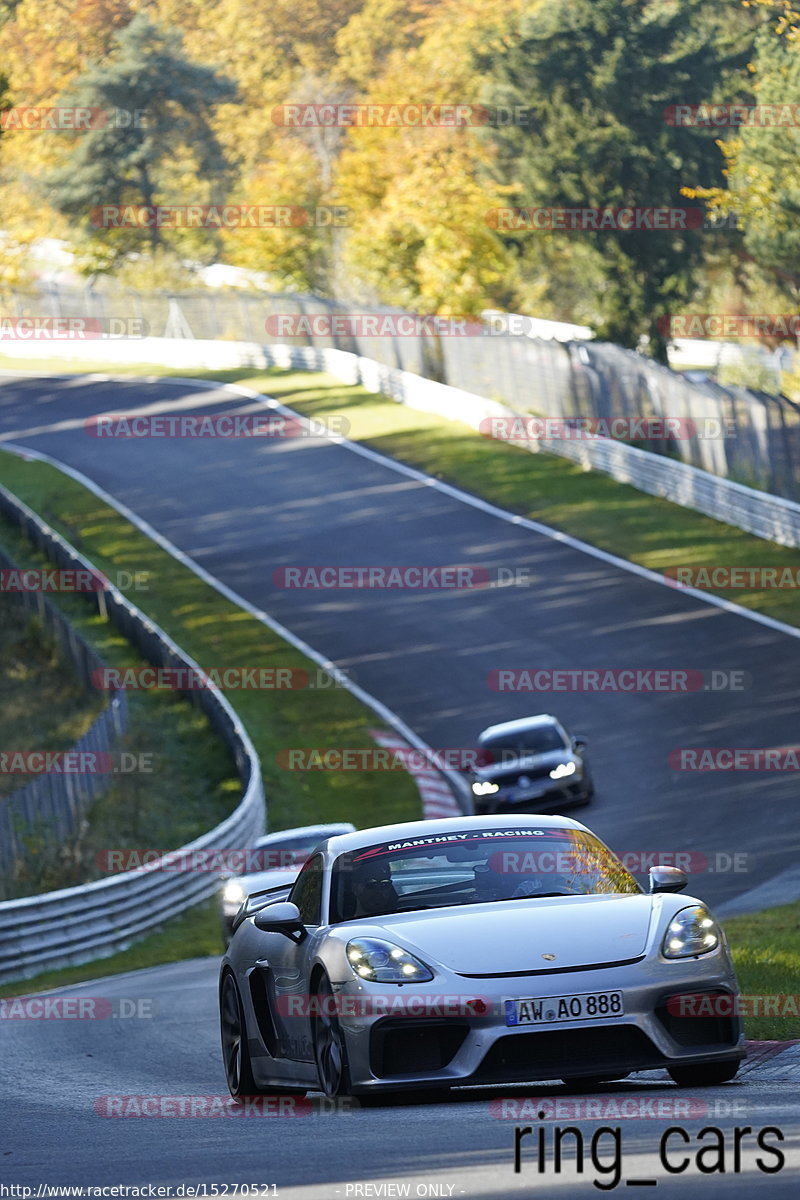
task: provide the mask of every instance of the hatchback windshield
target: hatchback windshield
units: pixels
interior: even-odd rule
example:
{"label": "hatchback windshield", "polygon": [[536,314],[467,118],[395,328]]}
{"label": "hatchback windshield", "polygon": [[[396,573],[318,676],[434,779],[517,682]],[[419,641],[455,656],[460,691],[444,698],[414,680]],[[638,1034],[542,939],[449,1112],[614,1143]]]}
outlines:
{"label": "hatchback windshield", "polygon": [[255,849],[249,852],[248,862],[250,871],[263,871],[286,868],[304,863],[326,834],[317,833],[301,835],[289,835],[285,838],[272,840],[266,845]]}
{"label": "hatchback windshield", "polygon": [[558,728],[553,725],[543,725],[509,734],[499,735],[488,739],[483,743],[481,748],[490,763],[497,764],[528,756],[559,750],[567,749],[568,745]]}
{"label": "hatchback windshield", "polygon": [[373,846],[340,856],[332,867],[331,918],[332,923],[355,918],[439,907],[552,896],[624,893],[640,894],[640,887],[618,859],[591,834],[566,828],[495,830],[488,825],[485,830],[474,830]]}

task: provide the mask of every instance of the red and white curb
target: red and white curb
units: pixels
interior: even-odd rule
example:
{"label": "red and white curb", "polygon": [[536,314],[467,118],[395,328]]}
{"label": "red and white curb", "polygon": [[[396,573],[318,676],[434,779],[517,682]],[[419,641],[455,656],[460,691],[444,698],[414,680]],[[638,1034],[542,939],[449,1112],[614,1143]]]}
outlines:
{"label": "red and white curb", "polygon": [[[420,766],[412,761],[407,768],[414,779],[422,800],[423,815],[425,819],[434,819],[464,815],[451,788],[436,768]],[[378,745],[392,750],[412,752],[416,759],[420,757],[420,752],[398,734],[388,730],[370,729],[369,732]]]}
{"label": "red and white curb", "polygon": [[746,1042],[747,1056],[740,1068],[739,1076],[752,1076],[760,1080],[776,1082],[800,1082],[800,1040],[788,1041],[750,1041]]}

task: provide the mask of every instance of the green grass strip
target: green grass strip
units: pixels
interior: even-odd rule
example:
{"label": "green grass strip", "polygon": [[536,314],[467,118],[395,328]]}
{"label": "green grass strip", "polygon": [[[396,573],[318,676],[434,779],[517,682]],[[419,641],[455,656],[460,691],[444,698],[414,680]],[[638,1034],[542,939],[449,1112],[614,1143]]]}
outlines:
{"label": "green grass strip", "polygon": [[[0,481],[40,515],[113,581],[122,570],[135,581],[125,593],[206,670],[236,667],[251,670],[307,670],[310,681],[317,681],[318,666],[255,618],[219,594],[81,484],[46,463],[29,462],[0,451]],[[415,783],[405,771],[311,772],[289,771],[279,766],[279,751],[294,747],[373,747],[369,730],[382,722],[343,687],[316,687],[299,690],[237,690],[226,693],[251,737],[261,761],[271,830],[322,821],[350,820],[360,827],[421,818],[421,803]],[[110,666],[135,666],[138,661],[128,643],[79,596],[52,596]],[[159,933],[144,939],[136,950],[136,967],[205,954],[221,947],[216,911],[203,905],[197,935],[183,933],[170,942],[169,960],[162,957],[164,943]],[[103,834],[106,847],[153,845],[168,849],[206,830],[230,812],[237,801],[238,781],[230,777],[228,767],[223,809],[204,825],[171,838],[169,827],[158,827],[156,840],[146,840],[141,826],[120,828],[106,815]],[[2,521],[0,538],[20,565],[35,564],[39,557],[14,528]],[[171,693],[130,691],[130,705],[179,704],[190,723],[202,714]],[[98,963],[71,969],[68,978],[56,971],[57,978],[66,982],[96,977]],[[37,979],[10,986],[15,994],[54,984]],[[175,786],[160,790],[165,802],[175,808]],[[222,745],[206,734],[206,744],[217,753]],[[154,739],[161,723],[156,715],[151,730]],[[154,755],[158,764],[168,759],[167,753]],[[186,779],[180,781],[180,795],[186,792]],[[102,971],[108,971],[110,959],[102,961]],[[150,944],[156,957],[147,958]],[[200,757],[200,770],[209,767]]]}

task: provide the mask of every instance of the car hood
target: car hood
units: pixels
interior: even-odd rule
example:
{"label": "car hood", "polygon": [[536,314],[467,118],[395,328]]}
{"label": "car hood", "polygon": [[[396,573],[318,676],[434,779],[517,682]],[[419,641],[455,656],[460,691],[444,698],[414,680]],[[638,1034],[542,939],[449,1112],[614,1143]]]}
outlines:
{"label": "car hood", "polygon": [[[455,973],[472,976],[489,976],[558,970],[617,962],[637,958],[645,952],[653,907],[650,895],[628,894],[514,900],[383,917],[380,924],[388,935]],[[543,955],[554,955],[553,960],[544,959]]]}

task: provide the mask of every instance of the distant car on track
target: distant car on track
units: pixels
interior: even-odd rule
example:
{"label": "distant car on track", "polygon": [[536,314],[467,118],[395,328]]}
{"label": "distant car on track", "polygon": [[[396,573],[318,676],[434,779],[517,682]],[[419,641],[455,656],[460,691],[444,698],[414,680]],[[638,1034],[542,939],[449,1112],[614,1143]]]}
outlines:
{"label": "distant car on track", "polygon": [[581,737],[571,737],[555,717],[549,714],[541,714],[490,726],[479,735],[480,766],[472,773],[471,790],[476,813],[527,811],[532,805],[534,811],[555,810],[588,802],[594,796],[594,785],[584,751],[587,742]]}
{"label": "distant car on track", "polygon": [[233,920],[249,893],[292,883],[301,865],[320,842],[331,836],[355,831],[355,826],[349,821],[292,828],[267,834],[256,841],[249,855],[258,861],[260,869],[240,875],[224,874],[219,894],[220,914],[223,936],[226,945],[230,938]]}
{"label": "distant car on track", "polygon": [[375,828],[329,839],[306,861],[293,886],[251,897],[237,917],[232,941],[222,961],[219,986],[222,1050],[228,1085],[234,1097],[266,1092],[322,1090],[329,1096],[557,1079],[582,1087],[622,1078],[634,1071],[664,1067],[676,1083],[687,1086],[720,1084],[734,1077],[744,1052],[736,979],[723,932],[701,900],[676,894],[687,885],[687,875],[673,867],[652,867],[647,895],[611,851],[582,824],[563,816],[458,817]]}

